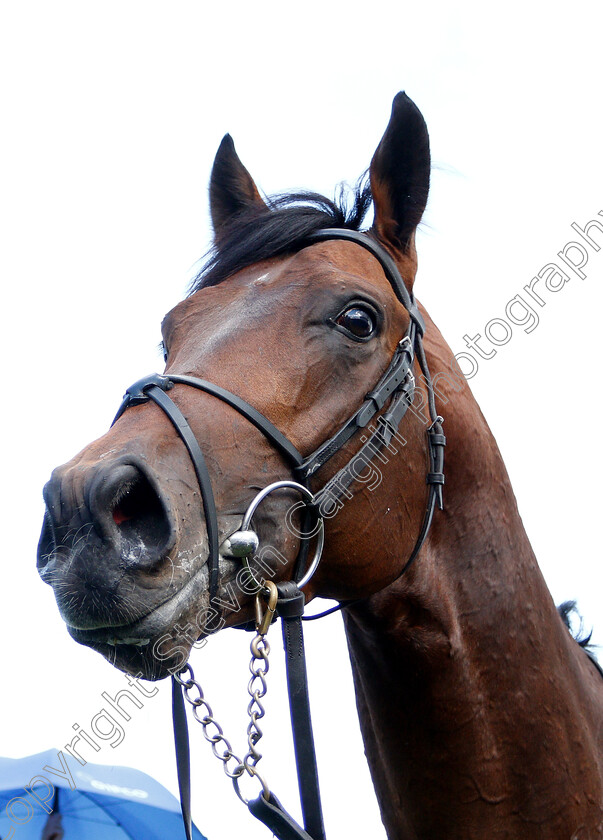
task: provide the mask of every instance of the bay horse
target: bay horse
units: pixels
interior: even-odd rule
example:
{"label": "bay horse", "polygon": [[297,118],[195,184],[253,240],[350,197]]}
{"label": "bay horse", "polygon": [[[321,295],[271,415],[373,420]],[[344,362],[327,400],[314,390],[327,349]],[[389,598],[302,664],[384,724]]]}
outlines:
{"label": "bay horse", "polygon": [[[401,92],[369,169],[370,187],[358,187],[352,208],[309,193],[264,200],[227,134],[218,151],[210,178],[210,204],[215,240],[211,259],[185,299],[164,318],[165,378],[146,379],[108,432],[54,472],[45,489],[46,513],[37,557],[40,576],[53,587],[59,609],[73,639],[98,651],[124,671],[158,680],[182,665],[198,635],[218,628],[247,624],[254,616],[254,591],[240,584],[241,560],[223,548],[259,489],[296,476],[286,450],[250,419],[255,411],[303,457],[322,449],[384,378],[412,329],[424,336],[427,377],[418,358],[375,412],[376,421],[390,410],[398,388],[413,379],[411,406],[388,445],[356,472],[325,518],[323,557],[304,589],[306,600],[321,596],[341,602],[364,745],[389,840],[588,840],[603,837],[603,682],[596,666],[569,633],[552,600],[525,533],[503,461],[488,426],[437,327],[412,295],[417,265],[415,234],[427,201],[430,173],[429,139],[424,119],[412,101]],[[268,495],[254,515],[265,573],[282,582],[293,578],[302,535],[299,511],[284,525],[298,495],[291,490]],[[429,430],[441,420],[426,411],[432,396],[444,418],[447,443],[444,508],[436,510],[413,563],[409,565],[432,495]],[[366,435],[352,434],[307,480],[313,491],[323,489],[367,442]],[[378,253],[350,238],[316,238],[319,230],[358,232],[372,199],[375,219],[367,234]],[[214,498],[217,533],[199,488],[199,465],[190,452],[197,441]],[[159,405],[167,390],[193,439],[187,453],[173,418]],[[213,383],[214,392],[188,386],[186,377]],[[239,399],[240,406],[216,396],[220,388]],[[393,274],[402,277],[404,290],[394,288]],[[212,543],[222,546],[212,561]]]}

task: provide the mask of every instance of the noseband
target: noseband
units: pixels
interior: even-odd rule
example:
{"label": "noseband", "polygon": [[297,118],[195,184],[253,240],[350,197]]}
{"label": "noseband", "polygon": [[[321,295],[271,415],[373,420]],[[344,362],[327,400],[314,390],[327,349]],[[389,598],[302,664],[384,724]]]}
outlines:
{"label": "noseband", "polygon": [[[442,418],[437,415],[433,385],[422,343],[425,325],[413,296],[408,290],[393,259],[377,242],[364,233],[346,229],[324,229],[311,234],[304,243],[304,247],[325,240],[342,240],[354,242],[370,252],[379,262],[396,295],[411,317],[405,336],[399,341],[389,366],[358,409],[336,433],[305,458],[289,440],[265,417],[247,402],[224,388],[197,377],[172,374],[152,374],[138,381],[127,390],[113,423],[131,406],[152,401],[166,414],[188,451],[199,485],[208,539],[209,592],[211,600],[217,594],[220,549],[216,506],[211,481],[202,450],[186,418],[167,393],[177,384],[187,385],[212,395],[234,408],[259,430],[291,465],[295,480],[309,490],[310,478],[361,429],[365,428],[389,400],[389,407],[379,417],[368,438],[362,436],[363,446],[314,497],[313,506],[320,510],[321,503],[332,502],[342,495],[358,476],[354,469],[355,463],[369,464],[385,448],[389,448],[401,420],[413,401],[415,386],[412,365],[416,355],[428,393],[428,405],[431,423],[427,431],[429,454],[429,467],[426,478],[429,490],[425,513],[416,543],[402,571],[406,571],[417,555],[428,533],[436,505],[442,508],[443,463],[445,440],[441,426]],[[294,576],[297,581],[304,577],[308,540],[303,538]]]}

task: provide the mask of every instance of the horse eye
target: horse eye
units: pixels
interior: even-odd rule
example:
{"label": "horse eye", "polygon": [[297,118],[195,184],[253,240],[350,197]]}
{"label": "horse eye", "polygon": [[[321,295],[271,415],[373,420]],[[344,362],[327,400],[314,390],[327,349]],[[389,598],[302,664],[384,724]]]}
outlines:
{"label": "horse eye", "polygon": [[161,341],[159,345],[159,352],[163,354],[164,363],[167,364],[168,358],[168,351],[166,345],[164,341]]}
{"label": "horse eye", "polygon": [[361,340],[370,338],[376,330],[376,316],[374,312],[366,307],[358,305],[353,305],[344,311],[336,318],[334,322],[341,327],[353,337]]}

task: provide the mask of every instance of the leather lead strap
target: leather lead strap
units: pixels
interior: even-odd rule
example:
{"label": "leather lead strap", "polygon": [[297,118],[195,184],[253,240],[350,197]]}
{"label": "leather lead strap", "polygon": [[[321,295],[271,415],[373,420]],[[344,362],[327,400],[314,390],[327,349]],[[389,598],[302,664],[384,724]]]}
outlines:
{"label": "leather lead strap", "polygon": [[305,597],[294,582],[285,582],[277,585],[279,596],[277,604],[277,611],[282,623],[283,640],[285,649],[287,682],[297,773],[304,828],[299,825],[283,807],[278,799],[271,793],[268,800],[262,795],[248,803],[250,813],[267,826],[279,840],[325,840],[317,767],[311,719],[302,625],[301,620],[304,611]]}
{"label": "leather lead strap", "polygon": [[315,840],[325,840],[325,836],[310,708],[302,623],[305,601],[305,597],[294,582],[286,582],[277,585],[279,596],[277,603],[277,612],[281,620],[286,659],[286,671],[291,720],[301,805],[305,831]]}
{"label": "leather lead strap", "polygon": [[181,686],[172,676],[172,711],[178,781],[182,813],[186,837],[186,840],[192,840],[191,794],[190,779],[190,752],[186,714],[184,699]]}
{"label": "leather lead strap", "polygon": [[277,798],[272,793],[268,801],[261,795],[247,804],[251,814],[267,826],[279,840],[315,840],[305,830],[301,828],[293,818],[286,812]]}

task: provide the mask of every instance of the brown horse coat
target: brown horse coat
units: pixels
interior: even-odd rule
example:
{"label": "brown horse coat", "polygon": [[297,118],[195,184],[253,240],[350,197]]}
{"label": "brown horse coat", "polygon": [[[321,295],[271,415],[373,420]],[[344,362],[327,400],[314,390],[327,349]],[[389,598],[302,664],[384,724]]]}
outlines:
{"label": "brown horse coat", "polygon": [[[425,419],[419,409],[408,414],[399,430],[407,443],[380,467],[381,480],[375,489],[359,481],[354,494],[328,524],[324,557],[306,595],[358,600],[344,612],[346,629],[367,755],[389,840],[584,840],[603,837],[603,680],[585,652],[574,642],[558,615],[531,550],[499,451],[465,381],[449,366],[452,354],[427,313],[425,345],[431,370],[438,373],[439,402],[448,440],[445,510],[437,515],[421,555],[405,576],[399,575],[416,539],[426,499]],[[375,259],[350,242],[333,242],[274,251],[219,276],[246,229],[267,230],[279,213],[266,205],[227,138],[216,157],[210,192],[219,259],[193,295],[181,302],[163,321],[168,372],[201,376],[240,395],[268,417],[304,454],[313,450],[348,418],[388,364],[408,320]],[[55,472],[46,489],[47,514],[40,545],[39,572],[54,588],[59,607],[73,638],[98,650],[121,668],[157,679],[178,665],[203,627],[209,605],[206,543],[197,485],[190,463],[171,425],[155,406],[146,404],[128,410],[109,432]],[[413,237],[427,200],[430,162],[427,131],[419,111],[400,93],[369,171],[376,216],[371,233],[392,253],[409,288],[413,286],[417,263]],[[232,409],[209,396],[176,385],[172,393],[204,449],[212,477],[222,536],[232,533],[257,489],[290,474],[288,466],[262,435]],[[292,495],[267,500],[257,521],[260,538],[275,549],[272,572],[278,580],[290,577],[298,539],[282,525]],[[239,566],[225,557],[220,568],[223,624],[232,626],[252,617],[253,595],[232,590]],[[332,326],[352,306],[376,311],[374,331],[362,342]],[[360,444],[355,439],[315,477],[320,487]]]}

